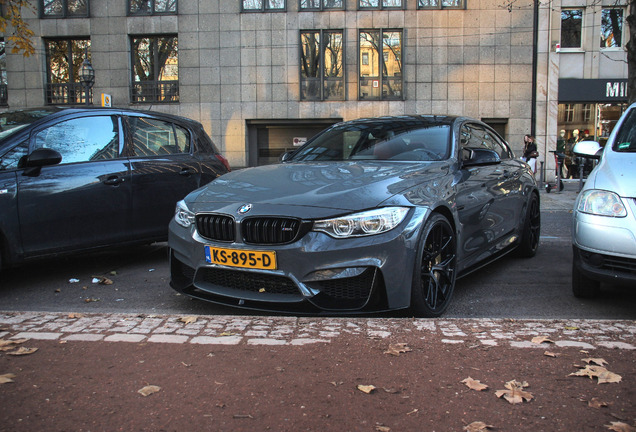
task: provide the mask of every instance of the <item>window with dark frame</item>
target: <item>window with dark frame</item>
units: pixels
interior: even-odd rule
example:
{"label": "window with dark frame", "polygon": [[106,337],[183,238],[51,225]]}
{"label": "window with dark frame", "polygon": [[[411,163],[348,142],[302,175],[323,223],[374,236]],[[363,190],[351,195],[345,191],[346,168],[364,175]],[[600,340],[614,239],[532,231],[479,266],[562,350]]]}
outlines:
{"label": "window with dark frame", "polygon": [[85,17],[89,17],[89,0],[39,0],[40,14],[41,18],[62,18]]}
{"label": "window with dark frame", "polygon": [[359,88],[358,99],[363,100],[404,100],[403,57],[403,29],[374,29],[372,30],[359,30]]}
{"label": "window with dark frame", "polygon": [[177,14],[178,0],[128,0],[128,15],[173,15]]}
{"label": "window with dark frame", "polygon": [[358,9],[362,10],[367,9],[405,9],[406,0],[358,0]]}
{"label": "window with dark frame", "polygon": [[178,39],[176,35],[154,35],[150,36],[131,36],[132,76],[131,101],[135,103],[170,103],[179,101],[178,60]]}
{"label": "window with dark frame", "polygon": [[[44,40],[46,56],[47,75],[46,94],[46,104],[63,105],[86,104],[87,90],[81,81],[79,73],[82,64],[87,55],[90,62],[91,56],[90,50],[91,44],[90,39],[66,39],[58,38]],[[92,89],[88,89],[88,103],[92,103]]]}
{"label": "window with dark frame", "polygon": [[0,106],[8,106],[8,95],[7,76],[6,53],[5,49],[6,47],[4,38],[0,38]]}
{"label": "window with dark frame", "polygon": [[334,10],[345,10],[345,0],[299,0],[299,11],[311,11]]}
{"label": "window with dark frame", "polygon": [[466,9],[466,4],[465,0],[417,0],[417,8],[420,9]]}
{"label": "window with dark frame", "polygon": [[561,49],[574,48],[581,48],[582,34],[583,9],[565,9],[561,11]]}
{"label": "window with dark frame", "polygon": [[241,0],[241,12],[275,12],[286,11],[286,0]]}
{"label": "window with dark frame", "polygon": [[619,48],[623,46],[623,34],[624,10],[617,8],[610,8],[608,9],[602,9],[601,16],[601,24],[600,47],[603,48]]}
{"label": "window with dark frame", "polygon": [[301,48],[300,59],[300,100],[345,100],[344,45],[343,30],[313,30],[300,32],[300,44]]}

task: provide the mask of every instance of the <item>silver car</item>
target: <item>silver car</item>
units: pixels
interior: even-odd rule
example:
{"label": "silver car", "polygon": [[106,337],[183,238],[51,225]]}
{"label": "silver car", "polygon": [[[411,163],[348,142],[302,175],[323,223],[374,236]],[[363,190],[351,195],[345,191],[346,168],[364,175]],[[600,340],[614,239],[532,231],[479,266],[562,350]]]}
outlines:
{"label": "silver car", "polygon": [[[593,297],[599,293],[600,283],[604,282],[636,286],[636,104],[632,104],[623,115],[613,130],[601,155],[599,163],[590,174],[574,205],[572,233],[573,249],[572,288],[574,295],[578,297]],[[574,151],[579,156],[595,157],[598,149],[588,143],[581,142],[575,146]]]}
{"label": "silver car", "polygon": [[540,217],[538,188],[528,165],[516,158],[506,143],[486,124],[469,118],[440,116],[402,116],[349,121],[332,126],[283,159],[283,163],[244,169],[222,176],[190,194],[178,204],[169,232],[172,288],[196,298],[238,307],[299,313],[334,314],[364,313],[409,308],[419,316],[437,316],[444,312],[451,300],[456,279],[514,249],[527,257],[535,254],[539,243]]}

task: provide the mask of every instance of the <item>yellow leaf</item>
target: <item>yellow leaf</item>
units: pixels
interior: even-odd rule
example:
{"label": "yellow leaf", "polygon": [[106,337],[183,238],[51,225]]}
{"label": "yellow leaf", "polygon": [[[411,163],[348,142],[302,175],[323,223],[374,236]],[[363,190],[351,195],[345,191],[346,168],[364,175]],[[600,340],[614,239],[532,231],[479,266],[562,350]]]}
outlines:
{"label": "yellow leaf", "polygon": [[554,343],[553,341],[544,336],[539,336],[532,338],[531,342],[537,344],[548,343]]}
{"label": "yellow leaf", "polygon": [[68,318],[73,319],[81,318],[85,316],[84,315],[80,313],[70,313],[68,316]]}
{"label": "yellow leaf", "polygon": [[380,425],[376,425],[375,430],[379,432],[389,432],[392,430],[388,427]]}
{"label": "yellow leaf", "polygon": [[7,373],[7,374],[0,375],[0,384],[9,383],[13,382],[13,379],[11,378],[15,378],[15,374],[11,373]]}
{"label": "yellow leaf", "polygon": [[588,365],[576,372],[570,374],[570,376],[586,376],[592,379],[596,377],[598,380],[598,384],[607,383],[620,383],[623,378],[619,375],[609,371],[605,368],[600,366]]}
{"label": "yellow leaf", "polygon": [[16,344],[17,345],[25,342],[29,339],[22,339],[8,340],[0,339],[0,351],[8,351],[14,349]]}
{"label": "yellow leaf", "polygon": [[508,390],[499,390],[495,393],[498,398],[504,397],[509,403],[513,404],[522,403],[524,400],[528,402],[534,398],[532,394],[523,390],[523,388],[528,387],[528,383],[524,381],[521,383],[515,380],[506,383],[505,386]]}
{"label": "yellow leaf", "polygon": [[487,385],[483,384],[478,380],[473,379],[469,377],[461,381],[463,383],[468,387],[473,390],[480,391],[486,390],[488,387]]}
{"label": "yellow leaf", "polygon": [[601,358],[586,358],[581,360],[585,362],[588,364],[594,364],[602,367],[608,364],[609,363],[605,360]]}
{"label": "yellow leaf", "polygon": [[138,390],[138,393],[145,397],[157,392],[161,390],[161,387],[153,385],[149,385],[142,388]]}
{"label": "yellow leaf", "polygon": [[375,386],[371,385],[359,385],[358,384],[357,389],[367,394],[369,394],[373,392],[376,388]]}
{"label": "yellow leaf", "polygon": [[607,429],[609,429],[616,432],[636,432],[636,428],[625,423],[621,422],[611,422],[611,424],[609,425],[605,425]]}
{"label": "yellow leaf", "polygon": [[195,316],[184,316],[186,317],[182,317],[178,320],[186,324],[189,324],[194,323],[197,321],[197,317]]}
{"label": "yellow leaf", "polygon": [[402,353],[411,352],[412,350],[408,347],[406,343],[397,343],[395,344],[390,344],[388,350],[383,353],[386,354],[391,354],[389,355],[399,356],[401,352]]}
{"label": "yellow leaf", "polygon": [[557,355],[559,354],[555,353],[549,351],[545,351],[544,354],[546,356],[555,358],[559,356]]}
{"label": "yellow leaf", "polygon": [[493,426],[492,426],[480,421],[475,421],[468,425],[463,427],[463,431],[464,430],[468,432],[482,432],[493,428]]}
{"label": "yellow leaf", "polygon": [[33,348],[21,347],[15,351],[9,352],[7,352],[7,355],[20,356],[25,355],[29,355],[34,353],[39,349],[37,348]]}
{"label": "yellow leaf", "polygon": [[592,399],[588,401],[588,406],[594,408],[598,409],[602,407],[606,407],[609,405],[605,402],[601,401],[600,400],[596,398],[592,398]]}

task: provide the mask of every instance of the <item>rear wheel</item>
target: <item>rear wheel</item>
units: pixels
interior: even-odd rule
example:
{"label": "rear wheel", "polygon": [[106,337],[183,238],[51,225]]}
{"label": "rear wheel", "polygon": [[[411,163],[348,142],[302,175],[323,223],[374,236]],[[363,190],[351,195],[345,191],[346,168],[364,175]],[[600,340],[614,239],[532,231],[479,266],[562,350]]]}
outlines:
{"label": "rear wheel", "polygon": [[540,239],[541,219],[539,200],[536,194],[533,193],[528,207],[521,235],[521,240],[518,249],[518,256],[529,258],[535,256],[538,248]]}
{"label": "rear wheel", "polygon": [[440,214],[434,213],[429,219],[424,226],[418,251],[411,293],[411,306],[414,313],[422,317],[438,317],[445,311],[449,304],[453,293],[456,277],[455,267],[457,259],[456,254],[457,248],[454,230],[446,218]]}
{"label": "rear wheel", "polygon": [[578,298],[593,298],[598,296],[600,292],[600,282],[589,278],[581,273],[573,261],[572,270],[572,287],[573,295]]}

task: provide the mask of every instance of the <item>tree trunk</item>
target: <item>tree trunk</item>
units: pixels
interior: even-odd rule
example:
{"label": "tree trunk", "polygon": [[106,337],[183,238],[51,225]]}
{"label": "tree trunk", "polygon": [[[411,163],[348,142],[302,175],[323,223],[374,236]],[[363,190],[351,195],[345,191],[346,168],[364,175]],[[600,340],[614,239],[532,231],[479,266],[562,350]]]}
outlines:
{"label": "tree trunk", "polygon": [[630,0],[629,14],[627,18],[627,23],[629,27],[630,40],[627,45],[628,77],[628,100],[630,104],[636,102],[636,0]]}

